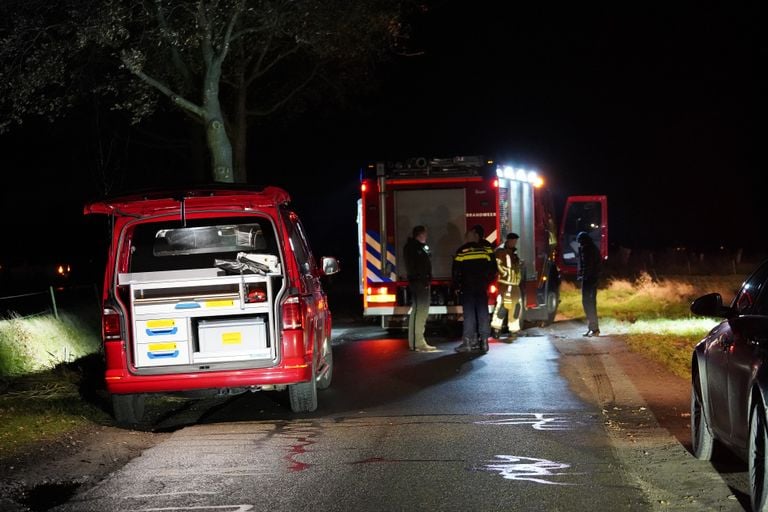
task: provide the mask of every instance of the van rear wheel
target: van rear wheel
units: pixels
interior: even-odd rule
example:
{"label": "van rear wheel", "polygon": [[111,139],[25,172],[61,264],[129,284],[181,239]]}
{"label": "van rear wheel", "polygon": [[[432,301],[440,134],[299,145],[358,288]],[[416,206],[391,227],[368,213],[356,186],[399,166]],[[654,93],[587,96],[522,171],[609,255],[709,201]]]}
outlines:
{"label": "van rear wheel", "polygon": [[299,413],[312,412],[316,410],[318,404],[317,389],[317,382],[316,378],[315,365],[313,364],[311,373],[312,377],[310,381],[289,385],[288,390],[290,401],[291,410],[295,413]]}
{"label": "van rear wheel", "polygon": [[144,416],[145,402],[145,397],[141,394],[116,394],[111,396],[114,418],[119,425],[131,427],[141,423]]}

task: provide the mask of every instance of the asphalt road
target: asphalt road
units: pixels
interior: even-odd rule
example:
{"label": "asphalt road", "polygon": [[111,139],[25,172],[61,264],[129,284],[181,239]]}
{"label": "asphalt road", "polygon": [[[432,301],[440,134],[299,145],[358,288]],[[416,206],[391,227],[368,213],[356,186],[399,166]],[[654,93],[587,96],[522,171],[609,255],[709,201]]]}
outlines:
{"label": "asphalt road", "polygon": [[[664,444],[669,439],[648,437],[640,448],[622,444],[622,407],[605,408],[627,390],[606,381],[619,378],[603,356],[581,361],[580,340],[545,331],[520,338],[512,344],[494,343],[487,355],[456,354],[457,340],[433,339],[442,352],[414,353],[407,351],[405,341],[370,326],[335,330],[333,385],[319,394],[320,406],[314,414],[292,415],[283,393],[252,393],[225,400],[203,402],[163,419],[174,434],[97,485],[54,510],[61,511],[286,511],[309,510],[400,511],[464,511],[743,510],[712,468]],[[649,489],[671,485],[661,472],[682,476],[681,488]],[[645,448],[660,450],[662,461],[649,457],[652,466],[642,467]],[[641,474],[650,467],[659,467],[660,484]],[[666,491],[678,497],[673,508],[663,495]],[[568,356],[570,372],[563,372],[563,358]]]}

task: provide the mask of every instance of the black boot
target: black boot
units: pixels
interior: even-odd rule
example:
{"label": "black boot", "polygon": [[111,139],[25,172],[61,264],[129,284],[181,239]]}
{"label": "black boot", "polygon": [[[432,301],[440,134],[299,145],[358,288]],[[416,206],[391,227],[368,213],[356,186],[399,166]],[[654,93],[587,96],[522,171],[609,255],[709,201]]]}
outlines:
{"label": "black boot", "polygon": [[456,352],[463,353],[469,352],[473,350],[473,340],[465,338],[463,338],[462,343],[457,347],[455,349]]}

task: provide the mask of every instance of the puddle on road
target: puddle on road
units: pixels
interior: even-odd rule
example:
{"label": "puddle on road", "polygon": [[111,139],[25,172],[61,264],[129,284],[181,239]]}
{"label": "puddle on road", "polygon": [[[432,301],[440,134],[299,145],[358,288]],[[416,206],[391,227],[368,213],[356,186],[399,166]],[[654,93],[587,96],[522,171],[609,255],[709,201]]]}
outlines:
{"label": "puddle on road", "polygon": [[45,483],[26,490],[24,496],[18,501],[34,512],[42,512],[67,502],[73,497],[80,484],[72,482],[60,482],[58,483]]}

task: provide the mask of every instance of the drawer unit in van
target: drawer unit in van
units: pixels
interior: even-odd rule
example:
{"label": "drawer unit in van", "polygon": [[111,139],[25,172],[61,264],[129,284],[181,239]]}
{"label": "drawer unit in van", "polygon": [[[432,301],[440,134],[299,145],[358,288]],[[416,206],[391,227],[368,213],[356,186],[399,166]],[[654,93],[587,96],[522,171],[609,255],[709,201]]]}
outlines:
{"label": "drawer unit in van", "polygon": [[135,337],[136,363],[138,367],[174,365],[184,365],[190,363],[190,350],[188,318],[163,318],[159,319],[135,320]]}
{"label": "drawer unit in van", "polygon": [[188,322],[186,318],[165,318],[161,319],[136,320],[136,342],[143,343],[161,341],[167,341],[188,340]]}
{"label": "drawer unit in van", "polygon": [[190,356],[189,343],[186,339],[179,341],[154,341],[146,343],[138,343],[136,346],[136,363],[138,367],[178,365],[185,365],[190,363]]}
{"label": "drawer unit in van", "polygon": [[251,359],[267,359],[274,356],[269,341],[267,323],[264,316],[251,316],[246,318],[212,319],[206,319],[197,321],[197,327],[199,350],[193,354],[193,363]]}
{"label": "drawer unit in van", "polygon": [[212,275],[208,276],[200,271],[190,271],[165,271],[129,274],[120,274],[122,283],[129,284],[132,310],[135,315],[155,318],[183,316],[181,317],[242,314],[245,310],[253,314],[269,312],[272,307],[272,277],[258,275],[226,276]]}

